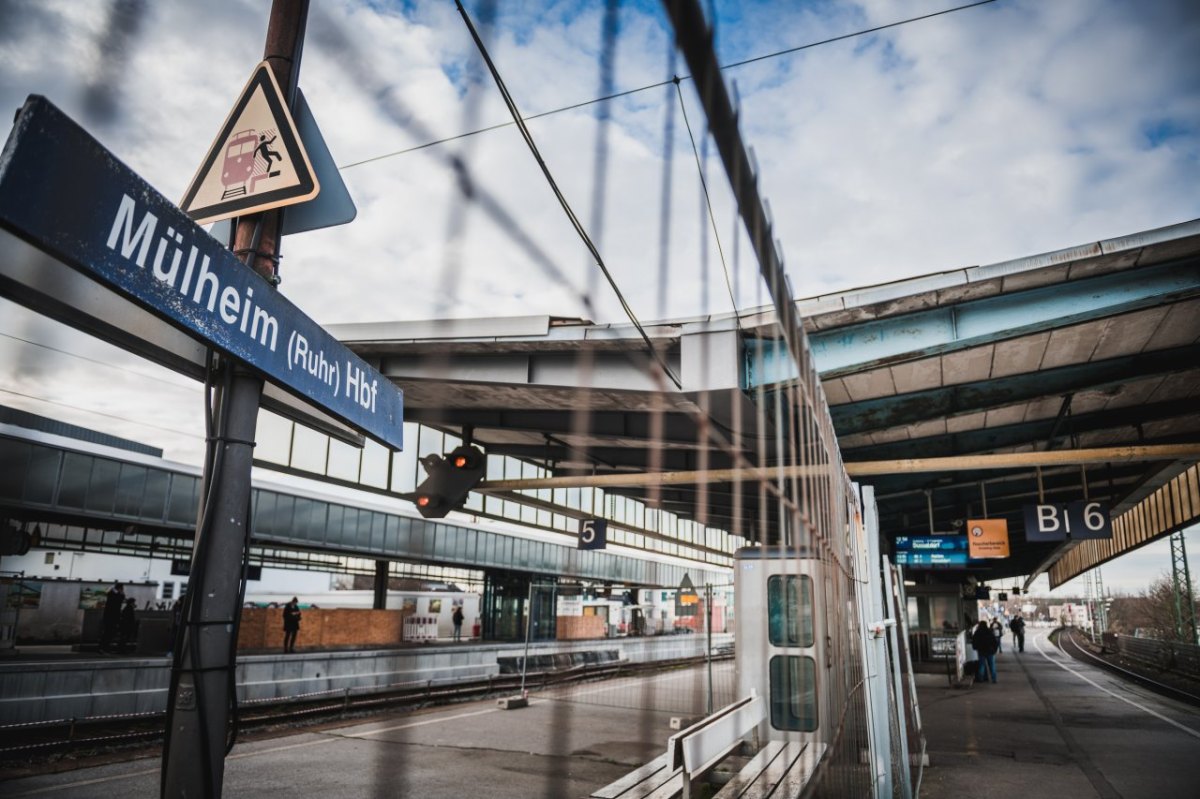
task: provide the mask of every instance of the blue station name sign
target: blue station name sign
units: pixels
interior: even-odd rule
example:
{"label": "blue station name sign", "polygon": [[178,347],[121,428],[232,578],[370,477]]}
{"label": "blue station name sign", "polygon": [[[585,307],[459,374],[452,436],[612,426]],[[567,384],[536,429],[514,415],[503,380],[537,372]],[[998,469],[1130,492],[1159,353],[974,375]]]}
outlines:
{"label": "blue station name sign", "polygon": [[403,429],[402,393],[386,378],[333,337],[125,165],[46,99],[32,95],[20,112],[0,158],[0,226],[205,343],[257,370],[263,377],[392,448],[401,449]]}

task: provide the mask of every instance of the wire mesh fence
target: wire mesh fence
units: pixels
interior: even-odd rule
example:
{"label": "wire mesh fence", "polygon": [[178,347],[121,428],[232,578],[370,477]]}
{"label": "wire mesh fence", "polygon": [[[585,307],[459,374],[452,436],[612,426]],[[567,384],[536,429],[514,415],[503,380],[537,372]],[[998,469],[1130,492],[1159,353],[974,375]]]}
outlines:
{"label": "wire mesh fence", "polygon": [[652,676],[609,677],[599,682],[548,690],[543,697],[563,702],[659,712],[684,717],[694,718],[706,715],[709,707],[721,708],[733,702],[736,697],[734,665],[730,657],[709,662],[681,665]]}
{"label": "wire mesh fence", "polygon": [[630,602],[608,603],[569,599],[563,604],[572,610],[577,607],[582,615],[558,617],[560,641],[573,622],[581,628],[611,629],[623,644],[625,657],[629,662],[656,662],[662,671],[653,675],[606,676],[601,684],[552,689],[545,696],[562,702],[659,711],[688,717],[706,715],[736,699],[733,585],[700,585],[693,595],[675,586],[642,587],[629,594]]}
{"label": "wire mesh fence", "polygon": [[[504,530],[467,555],[454,546],[484,538],[442,534],[426,549],[416,525],[403,522],[403,546],[431,561],[457,565],[473,556],[491,589],[484,632],[523,646],[518,667],[528,675],[546,639],[587,651],[619,644],[624,660],[665,663],[661,671],[545,688],[551,740],[566,741],[596,707],[630,710],[639,740],[666,740],[663,716],[702,717],[754,693],[765,707],[755,738],[812,747],[818,767],[804,778],[818,795],[854,797],[872,794],[871,747],[886,746],[902,769],[916,733],[916,715],[892,716],[888,742],[871,740],[860,593],[866,578],[855,564],[859,514],[767,204],[714,45],[714,25],[696,0],[668,0],[656,17],[657,80],[635,91],[659,94],[653,117],[623,98],[616,75],[627,15],[641,12],[607,0],[597,15],[589,74],[597,100],[559,109],[588,134],[565,141],[550,128],[535,128],[516,83],[529,77],[505,57],[501,3],[459,9],[474,51],[457,59],[462,136],[439,136],[342,17],[317,4],[308,33],[316,62],[376,118],[413,141],[413,146],[345,165],[345,173],[403,155],[442,190],[424,211],[439,253],[426,261],[421,302],[434,321],[460,313],[465,295],[481,313],[501,291],[481,295],[465,249],[481,240],[504,256],[506,290],[554,293],[568,310],[536,321],[430,322],[400,329],[344,327],[351,347],[405,391],[406,424],[421,427],[411,452],[346,451],[325,438],[320,447],[302,447],[294,424],[281,435],[287,469],[392,496],[406,496],[420,480],[421,459],[460,445],[482,448],[489,478],[465,505],[462,523]],[[586,554],[555,561],[578,588],[535,593],[548,542],[572,546],[582,521],[606,521],[614,551],[678,568],[746,581],[735,595],[732,583],[656,586],[629,573],[600,575],[605,563]],[[394,529],[354,510],[355,530],[387,561]],[[483,132],[511,126],[521,149],[479,152]],[[514,189],[543,183],[554,201],[532,211]],[[545,775],[542,796],[566,796],[566,774],[554,769]],[[510,122],[481,129],[480,121],[498,100]],[[915,709],[915,697],[889,682],[891,704]],[[360,554],[358,538],[327,539],[324,546]],[[360,172],[364,186],[384,192],[377,173]],[[618,172],[614,164],[636,150],[640,159]],[[497,564],[525,576],[517,587]],[[392,774],[405,764],[392,760],[380,766]],[[120,46],[136,48],[134,30]]]}

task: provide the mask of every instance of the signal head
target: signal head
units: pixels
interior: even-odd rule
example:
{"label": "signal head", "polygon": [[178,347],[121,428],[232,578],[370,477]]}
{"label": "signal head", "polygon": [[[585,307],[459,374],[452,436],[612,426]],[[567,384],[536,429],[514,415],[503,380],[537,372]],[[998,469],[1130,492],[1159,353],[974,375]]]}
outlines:
{"label": "signal head", "polygon": [[430,454],[420,460],[427,473],[427,477],[409,497],[414,501],[419,512],[426,518],[442,518],[450,511],[462,506],[471,490],[483,478],[485,462],[482,451],[471,445],[462,445],[444,456]]}

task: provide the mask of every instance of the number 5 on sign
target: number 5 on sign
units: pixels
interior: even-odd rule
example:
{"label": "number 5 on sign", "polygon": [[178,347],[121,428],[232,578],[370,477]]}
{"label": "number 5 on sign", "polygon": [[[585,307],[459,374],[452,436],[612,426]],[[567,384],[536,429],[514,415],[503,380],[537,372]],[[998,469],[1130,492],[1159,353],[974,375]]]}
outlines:
{"label": "number 5 on sign", "polygon": [[577,548],[582,550],[593,549],[606,549],[607,520],[601,519],[581,519],[580,523],[578,543]]}

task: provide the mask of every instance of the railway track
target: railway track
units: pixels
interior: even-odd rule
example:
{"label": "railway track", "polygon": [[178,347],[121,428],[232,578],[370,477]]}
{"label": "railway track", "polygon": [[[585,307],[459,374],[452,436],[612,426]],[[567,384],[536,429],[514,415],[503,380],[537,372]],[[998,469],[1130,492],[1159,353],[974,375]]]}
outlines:
{"label": "railway track", "polygon": [[1078,641],[1078,631],[1064,629],[1056,638],[1056,643],[1065,653],[1078,660],[1092,664],[1125,678],[1161,695],[1200,707],[1200,696],[1154,679],[1146,674],[1123,667],[1093,653]]}
{"label": "railway track", "polygon": [[[416,708],[517,693],[522,680],[520,673],[498,675],[489,679],[441,684],[426,682],[320,692],[275,700],[264,700],[239,703],[236,728],[239,734],[282,726],[296,726],[396,710]],[[164,733],[165,711],[0,725],[0,769],[31,764],[40,760],[89,753],[110,752],[160,743]],[[526,689],[539,690],[564,684],[656,673],[705,663],[704,656],[644,663],[605,663],[551,671],[529,672],[525,679]],[[731,654],[713,657],[714,661],[732,658]]]}

